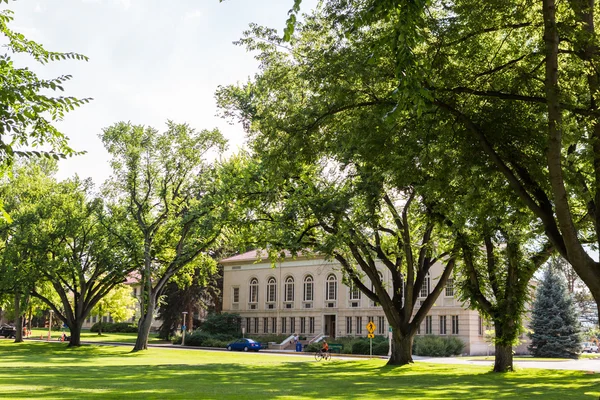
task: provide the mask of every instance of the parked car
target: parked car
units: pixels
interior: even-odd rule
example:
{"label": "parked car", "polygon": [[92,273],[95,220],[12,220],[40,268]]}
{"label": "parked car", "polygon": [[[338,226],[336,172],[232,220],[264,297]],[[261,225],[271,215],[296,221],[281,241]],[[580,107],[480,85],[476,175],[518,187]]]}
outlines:
{"label": "parked car", "polygon": [[243,338],[245,339],[239,339],[227,345],[227,350],[231,351],[234,350],[238,350],[247,352],[248,351],[258,351],[263,348],[260,343],[255,341],[251,339]]}
{"label": "parked car", "polygon": [[594,344],[596,343],[589,342],[585,342],[583,343],[582,344],[582,352],[587,353],[598,353],[598,345]]}
{"label": "parked car", "polygon": [[2,325],[4,326],[0,326],[0,336],[2,336],[6,338],[15,338],[16,336],[16,328],[12,326],[6,325]]}

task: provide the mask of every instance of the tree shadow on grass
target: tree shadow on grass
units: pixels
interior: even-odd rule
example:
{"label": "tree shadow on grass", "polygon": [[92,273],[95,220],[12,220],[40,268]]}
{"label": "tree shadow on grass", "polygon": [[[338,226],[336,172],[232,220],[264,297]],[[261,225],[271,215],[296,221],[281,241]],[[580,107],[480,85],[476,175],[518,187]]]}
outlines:
{"label": "tree shadow on grass", "polygon": [[[493,374],[486,368],[421,363],[403,367],[382,367],[380,362],[354,361],[315,362],[308,359],[298,359],[293,362],[275,360],[267,356],[263,358],[253,355],[233,358],[214,353],[215,363],[202,364],[152,365],[123,365],[95,366],[92,361],[89,366],[32,367],[19,370],[0,370],[0,396],[11,398],[62,398],[66,399],[93,398],[145,398],[254,399],[258,398],[347,399],[386,399],[390,398],[415,399],[524,399],[531,398],[556,399],[599,398],[600,386],[597,376],[571,371],[527,370],[506,374]],[[230,359],[240,362],[226,362]]]}

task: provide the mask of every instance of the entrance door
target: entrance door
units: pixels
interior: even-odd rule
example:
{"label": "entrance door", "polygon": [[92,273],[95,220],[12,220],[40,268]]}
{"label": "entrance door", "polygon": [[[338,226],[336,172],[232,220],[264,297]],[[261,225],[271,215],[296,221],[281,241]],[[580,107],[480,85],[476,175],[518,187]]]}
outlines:
{"label": "entrance door", "polygon": [[324,318],[325,319],[324,324],[324,334],[332,338],[335,338],[336,332],[336,315],[325,315]]}

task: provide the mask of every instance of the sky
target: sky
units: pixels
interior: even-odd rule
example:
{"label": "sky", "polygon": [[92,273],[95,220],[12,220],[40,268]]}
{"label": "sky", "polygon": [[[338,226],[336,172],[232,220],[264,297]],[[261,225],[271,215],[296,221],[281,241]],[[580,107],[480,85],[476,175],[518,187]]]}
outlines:
{"label": "sky", "polygon": [[[70,138],[71,147],[86,154],[60,161],[58,179],[64,179],[77,174],[83,178],[91,177],[98,186],[110,175],[109,157],[98,136],[103,129],[119,121],[128,121],[163,129],[167,120],[186,122],[197,130],[219,128],[229,140],[231,152],[244,145],[243,129],[218,117],[214,94],[218,86],[245,82],[257,72],[258,62],[243,48],[232,43],[240,38],[251,22],[277,29],[281,33],[293,0],[205,0],[18,0],[6,6],[15,13],[11,28],[44,45],[47,50],[82,53],[90,58],[88,62],[69,60],[39,66],[17,57],[18,65],[32,67],[40,77],[50,78],[65,74],[73,74],[73,79],[65,84],[65,95],[94,98],[92,102],[67,114],[56,126]],[[309,12],[319,0],[302,0],[302,12]]]}

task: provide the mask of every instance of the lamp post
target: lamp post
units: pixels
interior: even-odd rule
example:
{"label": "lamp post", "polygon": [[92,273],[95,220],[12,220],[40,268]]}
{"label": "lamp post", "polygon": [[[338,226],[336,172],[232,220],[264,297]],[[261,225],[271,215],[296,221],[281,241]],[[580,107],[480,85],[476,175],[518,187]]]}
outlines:
{"label": "lamp post", "polygon": [[183,316],[182,329],[182,346],[186,345],[185,344],[185,340],[186,324],[186,315],[189,313],[184,311],[183,313],[182,311]]}
{"label": "lamp post", "polygon": [[48,333],[47,340],[50,341],[51,339],[51,330],[52,324],[53,310],[49,310],[50,314],[49,318]]}

